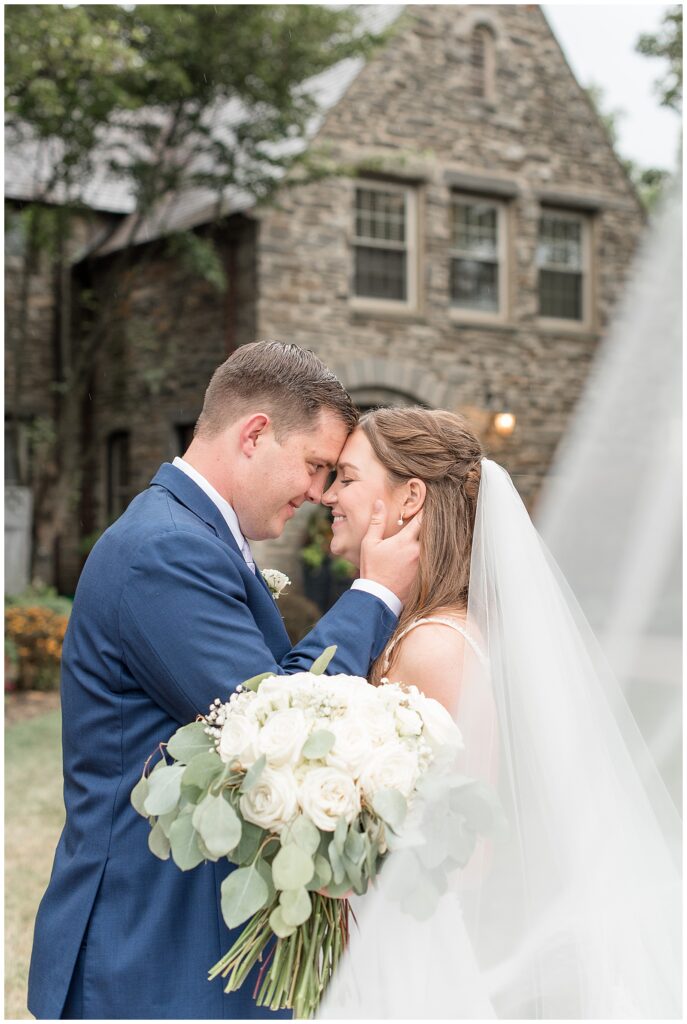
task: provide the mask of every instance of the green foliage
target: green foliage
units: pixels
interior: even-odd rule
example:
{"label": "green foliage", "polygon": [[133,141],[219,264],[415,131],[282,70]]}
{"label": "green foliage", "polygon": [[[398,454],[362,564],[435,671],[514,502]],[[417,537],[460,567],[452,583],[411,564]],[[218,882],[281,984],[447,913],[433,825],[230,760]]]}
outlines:
{"label": "green foliage", "polygon": [[239,867],[225,878],[221,886],[221,907],[224,920],[229,928],[235,928],[265,906],[269,897],[269,889],[264,879],[253,865],[246,867]]}
{"label": "green foliage", "polygon": [[333,746],[335,742],[335,735],[328,730],[320,729],[311,733],[303,747],[302,752],[303,757],[313,760],[317,760],[326,756]]}
{"label": "green foliage", "polygon": [[328,510],[318,507],[311,515],[308,521],[304,543],[300,550],[300,556],[305,566],[314,571],[319,570],[327,561],[330,565],[332,574],[339,579],[353,579],[355,575],[355,567],[343,558],[330,556],[330,549],[332,537],[331,519]]}
{"label": "green foliage", "polygon": [[191,231],[172,234],[167,242],[168,250],[191,275],[207,282],[217,293],[225,293],[227,286],[227,277],[219,252],[211,239],[205,238]]}
{"label": "green foliage", "polygon": [[[181,728],[171,737],[167,745],[168,753],[176,760],[188,765],[197,754],[207,754],[213,743],[205,732],[206,726],[205,721],[196,721]],[[219,763],[219,759],[215,752],[214,757]]]}
{"label": "green foliage", "polygon": [[337,649],[337,645],[332,645],[325,649],[312,664],[310,670],[311,674],[320,675],[325,673],[328,666],[335,654]]}
{"label": "green foliage", "polygon": [[668,69],[662,78],[655,84],[660,96],[661,104],[680,112],[682,108],[683,64],[683,13],[681,5],[676,5],[668,10],[664,15],[660,31],[656,33],[646,33],[641,35],[636,46],[636,51],[646,56],[661,58],[668,61]]}
{"label": "green foliage", "polygon": [[72,599],[58,593],[57,588],[36,582],[17,595],[5,595],[5,607],[35,607],[46,608],[58,614],[70,617],[73,602]]}
{"label": "green foliage", "polygon": [[[130,140],[127,156],[109,155],[110,166],[133,184],[139,210],[148,210],[163,195],[191,186],[203,186],[219,192],[230,185],[246,188],[258,197],[267,195],[274,185],[274,168],[294,165],[298,157],[276,154],[273,143],[300,138],[316,106],[300,85],[343,58],[367,54],[383,37],[361,32],[355,11],[315,5],[83,5],[71,7],[43,4],[6,7],[6,111],[10,124],[43,140],[59,138],[64,148],[54,178],[62,182],[83,187],[92,171],[98,141],[105,129],[124,125]],[[217,130],[210,115],[220,101],[239,100],[243,113],[230,138]],[[209,251],[185,239],[187,256],[202,265],[202,273],[219,284],[222,278]],[[172,155],[178,149],[208,158],[193,165]]]}
{"label": "green foliage", "polygon": [[166,765],[153,772],[148,779],[149,789],[143,805],[147,815],[164,815],[176,808],[181,794],[181,778],[185,768],[180,765]]}
{"label": "green foliage", "polygon": [[241,821],[229,802],[222,795],[216,796],[208,793],[193,811],[193,825],[200,835],[208,851],[215,856],[219,857],[228,855],[239,842],[241,837]]}

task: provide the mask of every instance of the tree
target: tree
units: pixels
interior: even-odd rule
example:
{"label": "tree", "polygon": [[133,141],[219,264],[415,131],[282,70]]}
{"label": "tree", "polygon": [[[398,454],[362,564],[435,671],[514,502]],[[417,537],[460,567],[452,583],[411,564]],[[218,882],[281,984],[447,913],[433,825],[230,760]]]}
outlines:
{"label": "tree", "polygon": [[636,50],[646,56],[667,59],[668,69],[656,85],[661,97],[661,104],[675,110],[680,114],[682,107],[683,57],[682,28],[683,21],[682,6],[678,5],[668,10],[664,16],[660,31],[656,33],[646,33],[641,35],[636,45]]}
{"label": "tree", "polygon": [[[135,198],[135,211],[128,219],[128,240],[115,257],[118,279],[125,283],[138,227],[168,197],[196,187],[211,189],[219,199],[228,187],[244,190],[264,202],[284,176],[323,172],[300,143],[317,105],[303,82],[344,58],[367,55],[383,38],[362,30],[356,10],[309,5],[91,5],[71,6],[39,4],[5,7],[5,102],[10,144],[27,139],[50,156],[51,173],[36,198],[21,214],[26,238],[23,276],[20,284],[22,316],[11,340],[14,396],[22,394],[22,362],[28,338],[28,292],[37,249],[52,262],[55,283],[70,281],[70,241],[75,217],[88,215],[84,192],[96,168],[104,168],[124,181]],[[42,429],[46,455],[38,484],[36,519],[43,523],[38,548],[51,551],[80,495],[85,439],[80,438],[80,415],[100,350],[111,342],[112,301],[83,290],[79,303],[88,326],[75,334],[68,321],[69,287],[61,287],[63,308],[53,389],[55,400]],[[186,232],[169,239],[170,251],[218,288],[224,287],[224,272],[210,241]]]}

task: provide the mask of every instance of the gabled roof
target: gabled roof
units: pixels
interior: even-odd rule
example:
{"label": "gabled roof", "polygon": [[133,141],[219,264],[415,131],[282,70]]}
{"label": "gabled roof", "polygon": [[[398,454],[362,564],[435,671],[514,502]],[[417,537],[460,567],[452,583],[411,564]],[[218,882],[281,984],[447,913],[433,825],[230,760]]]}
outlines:
{"label": "gabled roof", "polygon": [[[93,178],[78,196],[91,209],[126,215],[122,222],[96,250],[99,256],[121,249],[130,242],[143,243],[168,234],[191,229],[216,217],[248,209],[256,202],[251,193],[233,187],[227,188],[221,196],[209,188],[191,188],[171,194],[162,200],[151,214],[141,220],[136,212],[136,198],[124,179],[117,178],[107,167],[113,140],[109,138],[97,158]],[[7,141],[5,153],[5,194],[8,198],[62,203],[67,197],[63,190],[46,191],[52,166],[59,157],[60,139],[45,145],[28,137],[18,141]],[[284,140],[272,146],[271,155],[284,156],[302,151],[313,140],[328,113],[341,99],[364,65],[364,58],[348,58],[305,82],[303,87],[317,103],[318,113],[310,119],[302,138]],[[225,142],[231,142],[234,128],[244,114],[243,106],[235,100],[219,102],[208,118],[214,135]],[[358,12],[362,27],[367,31],[380,32],[393,23],[405,5],[359,5]],[[203,170],[202,159],[191,157],[189,168],[197,172]],[[116,128],[117,142],[121,152],[125,149],[123,128]],[[178,154],[179,160],[188,159],[184,154]]]}

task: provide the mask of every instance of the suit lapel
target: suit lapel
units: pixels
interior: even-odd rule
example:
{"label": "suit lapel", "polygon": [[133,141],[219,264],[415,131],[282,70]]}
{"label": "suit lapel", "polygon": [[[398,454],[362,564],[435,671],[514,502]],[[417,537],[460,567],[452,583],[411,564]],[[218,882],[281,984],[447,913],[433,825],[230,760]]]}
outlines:
{"label": "suit lapel", "polygon": [[[220,539],[227,543],[238,556],[247,577],[253,577],[242,552],[219,509],[205,492],[186,474],[181,470],[169,463],[163,463],[150,484],[164,487],[181,503],[206,523]],[[255,583],[265,593],[261,601],[267,612],[267,603],[271,611],[269,615],[270,627],[277,629],[279,648],[283,647],[286,640],[289,648],[288,635],[272,594],[256,563]]]}

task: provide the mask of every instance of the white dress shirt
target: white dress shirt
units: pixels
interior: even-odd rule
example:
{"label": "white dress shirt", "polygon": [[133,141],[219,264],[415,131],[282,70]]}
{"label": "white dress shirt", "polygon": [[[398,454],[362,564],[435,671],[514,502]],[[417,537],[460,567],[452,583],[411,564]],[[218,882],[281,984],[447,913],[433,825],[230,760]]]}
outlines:
{"label": "white dress shirt", "polygon": [[[255,573],[256,569],[248,542],[242,533],[236,513],[232,507],[201,474],[188,463],[180,457],[175,457],[172,464],[192,479],[216,505],[226,522],[228,527],[249,567]],[[400,616],[402,608],[402,602],[392,591],[377,582],[365,579],[355,579],[351,585],[351,589],[359,590],[369,593],[383,601],[395,616]]]}

